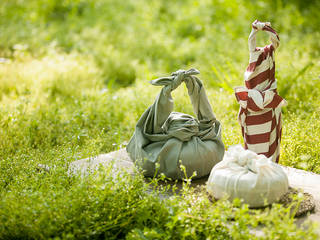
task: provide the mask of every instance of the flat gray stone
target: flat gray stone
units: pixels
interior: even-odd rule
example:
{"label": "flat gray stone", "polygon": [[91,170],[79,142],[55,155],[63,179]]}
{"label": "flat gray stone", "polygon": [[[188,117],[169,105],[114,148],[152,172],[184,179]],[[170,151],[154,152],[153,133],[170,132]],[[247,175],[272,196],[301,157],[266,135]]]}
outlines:
{"label": "flat gray stone", "polygon": [[[316,207],[315,212],[297,219],[297,224],[301,225],[307,219],[312,221],[318,223],[319,227],[318,233],[320,234],[320,175],[305,171],[289,167],[281,166],[288,176],[289,184],[292,188],[298,189],[302,189],[303,191],[312,195],[315,201]],[[114,174],[120,171],[126,171],[132,174],[135,172],[135,167],[133,163],[127,153],[125,149],[123,149],[105,154],[98,155],[98,156],[75,161],[70,164],[69,171],[74,172],[79,172],[82,174],[86,174],[99,168],[100,165],[107,167],[112,163],[115,169]],[[193,186],[206,184],[207,178],[203,178],[192,181]]]}
{"label": "flat gray stone", "polygon": [[85,175],[96,170],[101,166],[103,167],[107,167],[111,164],[113,164],[113,168],[116,170],[112,172],[115,174],[121,170],[121,171],[125,171],[131,174],[133,174],[135,170],[135,167],[133,163],[127,153],[125,149],[124,148],[117,151],[115,151],[105,154],[101,154],[97,156],[79,160],[70,163],[69,168],[69,173],[79,173],[83,175]]}

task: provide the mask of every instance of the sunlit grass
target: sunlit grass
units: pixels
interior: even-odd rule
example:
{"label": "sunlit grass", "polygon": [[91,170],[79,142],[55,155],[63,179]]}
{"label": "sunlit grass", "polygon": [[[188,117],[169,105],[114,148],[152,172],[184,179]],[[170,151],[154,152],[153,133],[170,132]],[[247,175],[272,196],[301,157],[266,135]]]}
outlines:
{"label": "sunlit grass", "polygon": [[[89,238],[156,238],[187,239],[197,236],[250,239],[248,225],[264,227],[265,238],[274,239],[314,239],[313,233],[298,229],[283,207],[276,206],[270,211],[258,212],[252,217],[245,207],[233,208],[225,200],[212,205],[203,193],[192,194],[179,198],[160,200],[157,190],[153,195],[147,194],[141,177],[133,178],[125,176],[115,184],[115,179],[83,179],[68,176],[66,172],[71,161],[123,148],[132,135],[136,122],[147,107],[151,105],[161,88],[153,86],[147,82],[181,68],[197,68],[202,73],[198,76],[204,83],[210,103],[218,120],[222,121],[223,139],[226,147],[242,142],[240,127],[237,120],[238,106],[233,93],[233,87],[243,84],[243,73],[248,62],[247,39],[250,29],[250,23],[257,18],[271,21],[280,34],[281,45],[276,54],[276,76],[278,80],[278,92],[290,103],[283,111],[283,135],[281,149],[281,164],[320,173],[319,139],[320,131],[320,95],[319,26],[317,7],[310,8],[308,3],[279,1],[143,1],[128,1],[124,4],[118,1],[34,1],[4,0],[0,5],[0,58],[0,206],[0,238]],[[176,111],[192,114],[192,108],[185,86],[181,85],[173,94]],[[50,173],[38,172],[36,167],[39,163],[54,167]],[[257,45],[264,45],[268,39],[261,32]],[[236,219],[229,225],[225,225],[229,215],[238,214]],[[199,201],[193,201],[197,196]]]}

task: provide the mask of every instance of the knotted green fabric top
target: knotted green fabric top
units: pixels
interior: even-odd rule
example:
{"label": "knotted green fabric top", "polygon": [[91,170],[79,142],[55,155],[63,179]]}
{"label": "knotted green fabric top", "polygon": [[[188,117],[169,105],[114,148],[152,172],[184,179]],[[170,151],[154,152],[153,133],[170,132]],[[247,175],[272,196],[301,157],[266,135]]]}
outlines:
{"label": "knotted green fabric top", "polygon": [[[163,173],[167,176],[176,179],[184,177],[179,168],[179,159],[184,166],[189,177],[195,170],[197,173],[197,177],[208,175],[211,169],[217,162],[221,161],[224,153],[224,146],[221,140],[221,125],[213,113],[202,83],[195,75],[200,73],[195,69],[186,70],[179,70],[171,74],[171,76],[161,78],[151,81],[151,85],[164,86],[153,104],[143,113],[136,126],[135,132],[128,145],[127,150],[131,158],[143,169],[146,176],[153,176],[156,170],[155,163],[160,163],[160,168],[158,173]],[[173,100],[170,92],[177,88],[183,82],[186,84],[196,118],[190,115],[176,112],[172,112],[173,108]]]}

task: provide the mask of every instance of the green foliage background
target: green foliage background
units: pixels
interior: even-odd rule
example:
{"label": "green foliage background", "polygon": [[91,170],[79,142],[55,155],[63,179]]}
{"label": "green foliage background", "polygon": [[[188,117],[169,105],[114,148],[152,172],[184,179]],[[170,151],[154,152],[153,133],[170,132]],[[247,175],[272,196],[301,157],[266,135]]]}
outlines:
{"label": "green foliage background", "polygon": [[[145,194],[145,185],[141,179],[130,180],[128,175],[120,180],[118,190],[114,190],[114,179],[107,178],[100,181],[67,176],[66,171],[69,161],[119,149],[126,144],[133,132],[135,124],[141,114],[153,101],[159,89],[150,85],[148,81],[157,77],[169,74],[177,69],[194,67],[199,69],[216,116],[223,123],[223,139],[226,146],[242,142],[237,116],[238,106],[233,95],[233,86],[243,85],[243,73],[248,62],[247,40],[252,22],[256,19],[271,22],[280,35],[281,43],[276,55],[276,74],[279,92],[289,103],[283,114],[284,123],[280,164],[320,173],[320,93],[320,41],[320,22],[319,18],[320,0],[306,1],[269,0],[265,1],[179,0],[128,0],[124,2],[115,0],[1,0],[0,5],[0,196],[0,238],[98,238],[135,237],[188,239],[197,236],[223,236],[238,239],[251,238],[248,233],[249,215],[243,207],[236,211],[243,211],[235,221],[240,229],[226,227],[223,213],[228,215],[226,202],[217,203],[213,208],[204,196],[196,204],[192,203],[195,219],[191,220],[186,216],[179,218],[178,212],[184,212],[191,200],[181,204],[178,196],[172,200],[164,202],[156,196]],[[269,213],[257,213],[256,219],[265,224],[266,239],[308,239],[309,233],[296,229],[292,219],[284,217],[285,208]],[[174,93],[176,110],[192,114],[192,108],[185,90],[182,86]],[[57,167],[49,174],[36,172],[36,167],[39,163]],[[260,32],[258,42],[262,46],[266,44],[268,38]],[[191,231],[187,226],[197,223],[198,230]],[[201,203],[212,210],[205,212],[201,209]],[[281,226],[271,230],[272,226]]]}

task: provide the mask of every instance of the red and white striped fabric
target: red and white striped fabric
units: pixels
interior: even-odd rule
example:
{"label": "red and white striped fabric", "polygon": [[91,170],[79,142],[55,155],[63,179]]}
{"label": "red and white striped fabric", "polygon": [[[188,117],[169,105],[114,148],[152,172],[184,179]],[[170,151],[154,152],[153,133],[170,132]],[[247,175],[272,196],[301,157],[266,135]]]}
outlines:
{"label": "red and white striped fabric", "polygon": [[[279,45],[280,39],[274,29],[272,29],[270,23],[264,23],[257,20],[252,24],[252,30],[248,39],[250,55],[249,65],[244,75],[246,87],[236,87],[235,92],[236,98],[240,105],[239,120],[242,129],[242,133],[246,149],[250,149],[258,154],[262,154],[268,157],[272,157],[273,161],[278,162],[280,153],[280,143],[282,126],[281,121],[281,107],[286,106],[287,102],[277,94],[277,85],[275,77],[275,68],[274,51]],[[261,48],[256,48],[256,33],[260,30],[266,31],[270,36],[271,44]]]}

